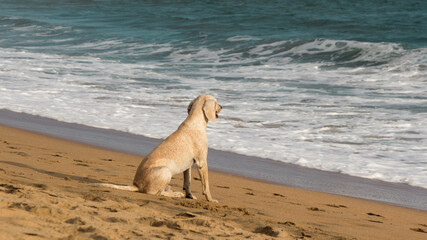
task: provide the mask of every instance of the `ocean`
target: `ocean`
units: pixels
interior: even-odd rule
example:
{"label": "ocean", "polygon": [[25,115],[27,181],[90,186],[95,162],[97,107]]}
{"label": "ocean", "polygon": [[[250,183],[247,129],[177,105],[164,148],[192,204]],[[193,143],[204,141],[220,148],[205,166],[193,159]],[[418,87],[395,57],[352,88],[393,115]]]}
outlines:
{"label": "ocean", "polygon": [[192,99],[201,94],[211,94],[217,98],[223,109],[217,122],[207,125],[209,146],[214,149],[271,159],[317,169],[390,182],[397,182],[427,188],[427,1],[418,0],[358,1],[340,0],[300,1],[145,1],[81,0],[0,1],[0,108],[52,118],[62,121],[118,130],[156,138],[165,138],[186,118],[186,107]]}

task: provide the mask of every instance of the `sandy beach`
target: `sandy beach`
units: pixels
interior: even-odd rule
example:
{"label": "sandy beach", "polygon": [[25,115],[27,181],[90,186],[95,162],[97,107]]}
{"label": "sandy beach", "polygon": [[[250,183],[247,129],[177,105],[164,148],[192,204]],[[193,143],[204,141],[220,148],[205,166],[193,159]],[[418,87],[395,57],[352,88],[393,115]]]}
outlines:
{"label": "sandy beach", "polygon": [[[110,182],[118,184],[130,184],[141,156],[126,154],[42,135],[1,125],[0,130],[0,239],[246,239],[424,239],[427,235],[427,212],[348,197],[280,186],[217,172],[209,171],[213,197],[219,200],[219,204],[207,203],[201,193],[201,188],[197,172],[193,171],[192,189],[198,200],[176,199],[152,196],[145,194],[93,187],[89,183]],[[172,182],[174,190],[179,191],[182,186],[182,176],[175,176]]]}
{"label": "sandy beach", "polygon": [[[104,1],[0,1],[0,240],[71,239],[230,239],[427,240],[427,40],[427,1],[316,1],[207,1]],[[177,173],[191,167],[191,191],[197,199],[174,198],[108,188],[108,184],[131,186],[140,161],[177,129],[186,133],[173,135],[174,142],[159,151],[185,165],[168,162],[170,172]],[[188,177],[187,173],[173,176],[167,190],[183,193],[184,177],[188,196]],[[163,154],[154,154],[150,172],[166,177]],[[209,192],[206,186],[205,159],[209,169]],[[202,177],[192,164],[192,158],[202,169]],[[202,101],[197,96],[211,94]],[[208,200],[203,196],[202,181]]]}

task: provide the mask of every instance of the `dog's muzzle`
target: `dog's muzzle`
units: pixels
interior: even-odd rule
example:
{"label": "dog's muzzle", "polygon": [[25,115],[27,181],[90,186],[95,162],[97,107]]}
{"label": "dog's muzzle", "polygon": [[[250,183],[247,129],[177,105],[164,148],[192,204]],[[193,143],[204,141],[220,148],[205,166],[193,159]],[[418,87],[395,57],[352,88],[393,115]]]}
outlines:
{"label": "dog's muzzle", "polygon": [[[215,113],[216,118],[220,117],[219,116],[218,112],[216,110]],[[218,106],[220,107],[220,111],[223,107],[222,106],[218,104]]]}

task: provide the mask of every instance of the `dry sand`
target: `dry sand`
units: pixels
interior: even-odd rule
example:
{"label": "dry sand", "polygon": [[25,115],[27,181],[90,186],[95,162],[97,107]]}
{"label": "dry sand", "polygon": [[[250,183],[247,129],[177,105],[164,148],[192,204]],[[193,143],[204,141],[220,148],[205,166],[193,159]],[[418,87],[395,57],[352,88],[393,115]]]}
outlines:
{"label": "dry sand", "polygon": [[[279,186],[216,172],[210,172],[211,190],[214,198],[219,200],[219,204],[211,204],[206,202],[201,194],[201,186],[196,171],[193,171],[192,191],[199,200],[177,199],[153,196],[145,194],[94,187],[89,183],[100,182],[109,182],[119,184],[130,184],[141,157],[107,150],[77,143],[53,138],[16,129],[0,126],[0,239],[194,239],[407,239],[427,239],[427,212],[347,197]],[[171,184],[176,192],[182,188],[182,176],[175,176]]]}

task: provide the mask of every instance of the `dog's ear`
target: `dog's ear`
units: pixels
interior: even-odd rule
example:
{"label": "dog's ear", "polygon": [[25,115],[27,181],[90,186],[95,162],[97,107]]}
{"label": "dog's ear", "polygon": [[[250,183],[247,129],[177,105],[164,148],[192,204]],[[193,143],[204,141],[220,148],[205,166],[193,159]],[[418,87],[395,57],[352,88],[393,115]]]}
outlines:
{"label": "dog's ear", "polygon": [[209,121],[214,122],[216,121],[216,101],[209,99],[210,100],[206,100],[203,106],[203,110],[204,114]]}

